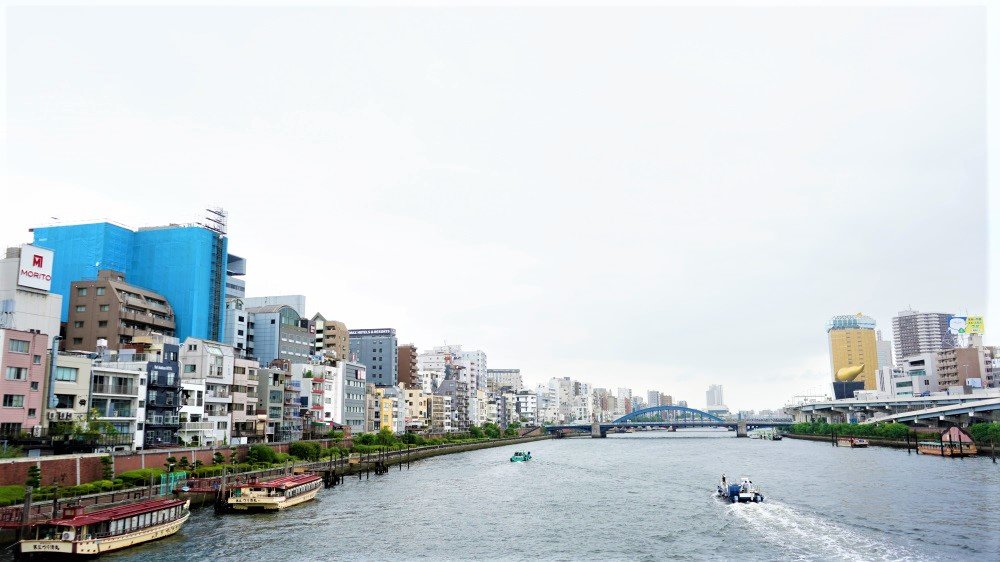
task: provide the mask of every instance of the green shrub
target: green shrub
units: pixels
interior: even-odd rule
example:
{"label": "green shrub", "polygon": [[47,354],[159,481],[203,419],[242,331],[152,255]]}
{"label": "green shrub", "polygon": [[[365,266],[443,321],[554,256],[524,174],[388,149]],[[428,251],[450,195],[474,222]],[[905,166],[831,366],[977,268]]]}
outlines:
{"label": "green shrub", "polygon": [[139,486],[148,485],[151,477],[157,480],[166,471],[161,468],[147,468],[120,473],[119,478],[128,486]]}
{"label": "green shrub", "polygon": [[15,504],[23,502],[25,493],[25,486],[21,485],[10,485],[8,486],[0,486],[0,506],[3,506]]}
{"label": "green shrub", "polygon": [[295,458],[302,460],[314,461],[319,460],[322,450],[321,446],[318,442],[299,441],[289,444],[288,453]]}
{"label": "green shrub", "polygon": [[367,446],[376,444],[376,438],[374,434],[370,433],[363,433],[353,439],[354,444]]}
{"label": "green shrub", "polygon": [[260,463],[274,463],[277,459],[277,453],[269,446],[257,444],[250,447],[247,457],[247,460],[251,463],[259,464]]}

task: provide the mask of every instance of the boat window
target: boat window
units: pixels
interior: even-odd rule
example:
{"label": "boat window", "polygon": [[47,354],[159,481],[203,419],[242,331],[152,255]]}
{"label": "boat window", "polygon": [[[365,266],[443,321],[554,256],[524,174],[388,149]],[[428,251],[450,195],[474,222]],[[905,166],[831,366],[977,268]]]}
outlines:
{"label": "boat window", "polygon": [[138,526],[138,516],[134,516],[130,518],[129,528],[132,529],[136,529]]}

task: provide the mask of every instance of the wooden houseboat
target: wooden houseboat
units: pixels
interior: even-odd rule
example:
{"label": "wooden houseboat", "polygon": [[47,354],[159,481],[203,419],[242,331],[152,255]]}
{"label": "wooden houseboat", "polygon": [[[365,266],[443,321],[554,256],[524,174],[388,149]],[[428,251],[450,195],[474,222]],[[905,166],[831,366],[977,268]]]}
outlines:
{"label": "wooden houseboat", "polygon": [[18,545],[22,555],[69,556],[89,557],[126,548],[172,535],[177,532],[190,516],[190,501],[174,499],[153,499],[122,506],[85,513],[83,507],[69,507],[64,510],[62,517],[32,526],[27,535]]}

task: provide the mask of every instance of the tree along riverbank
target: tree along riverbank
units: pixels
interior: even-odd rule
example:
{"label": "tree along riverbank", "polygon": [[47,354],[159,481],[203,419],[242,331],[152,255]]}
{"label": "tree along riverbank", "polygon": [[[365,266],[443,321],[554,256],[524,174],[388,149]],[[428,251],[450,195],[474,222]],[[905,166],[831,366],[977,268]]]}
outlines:
{"label": "tree along riverbank", "polygon": [[[908,445],[907,441],[903,440],[902,441],[876,437],[863,437],[873,446],[879,446],[903,449],[907,449]],[[837,438],[830,435],[810,435],[787,433],[785,438],[815,441],[827,443],[832,443]],[[976,447],[979,456],[993,456],[993,450],[989,443],[981,444],[977,442]],[[909,448],[916,450],[916,440],[911,440],[909,444]],[[932,439],[936,441],[939,434],[934,432]],[[1000,443],[996,446],[998,455],[1000,455]],[[841,435],[837,437],[848,437],[848,435]],[[932,440],[929,438],[924,441]]]}

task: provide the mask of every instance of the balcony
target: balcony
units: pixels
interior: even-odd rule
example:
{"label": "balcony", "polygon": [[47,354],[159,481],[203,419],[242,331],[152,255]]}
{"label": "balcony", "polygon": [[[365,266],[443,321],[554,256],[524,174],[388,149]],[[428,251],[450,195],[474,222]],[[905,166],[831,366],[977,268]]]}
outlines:
{"label": "balcony", "polygon": [[95,394],[106,394],[132,396],[137,396],[137,387],[134,385],[120,385],[98,384],[94,384],[92,392]]}
{"label": "balcony", "polygon": [[198,431],[215,430],[215,422],[181,422],[180,425],[179,431],[186,432],[194,431]]}
{"label": "balcony", "polygon": [[223,390],[214,390],[212,391],[208,391],[204,394],[205,400],[216,399],[230,399],[232,395],[229,391]]}
{"label": "balcony", "polygon": [[170,425],[174,426],[180,423],[178,416],[152,415],[148,415],[145,422],[149,425]]}
{"label": "balcony", "polygon": [[131,409],[112,409],[107,411],[100,417],[105,418],[134,418],[136,411]]}

